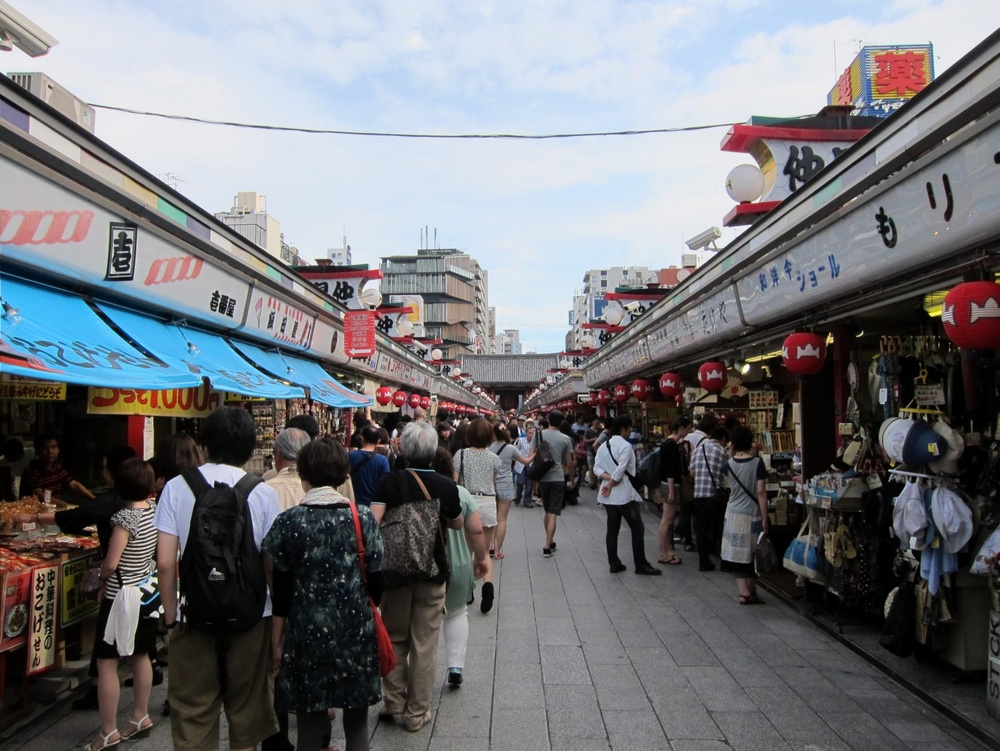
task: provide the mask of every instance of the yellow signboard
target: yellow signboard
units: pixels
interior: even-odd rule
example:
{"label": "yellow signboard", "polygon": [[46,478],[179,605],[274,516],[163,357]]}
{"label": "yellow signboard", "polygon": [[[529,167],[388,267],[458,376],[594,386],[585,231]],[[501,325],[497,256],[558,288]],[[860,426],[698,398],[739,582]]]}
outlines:
{"label": "yellow signboard", "polygon": [[81,592],[81,586],[85,572],[92,561],[99,556],[96,551],[91,555],[66,561],[61,564],[61,623],[63,627],[73,624],[90,615],[98,612],[100,603],[96,598],[85,595]]}
{"label": "yellow signboard", "polygon": [[4,374],[0,383],[0,398],[16,400],[65,401],[67,387],[66,383],[51,381],[34,380],[8,374]]}
{"label": "yellow signboard", "polygon": [[87,414],[147,415],[156,416],[204,417],[222,403],[221,393],[213,391],[207,383],[197,388],[154,390],[108,388],[90,387],[88,392]]}

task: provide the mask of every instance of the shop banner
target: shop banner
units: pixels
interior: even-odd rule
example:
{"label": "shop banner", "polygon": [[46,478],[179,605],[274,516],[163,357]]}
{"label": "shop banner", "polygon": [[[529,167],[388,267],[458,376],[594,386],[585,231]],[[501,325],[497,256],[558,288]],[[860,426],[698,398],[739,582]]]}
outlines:
{"label": "shop banner", "polygon": [[71,560],[65,561],[61,564],[61,616],[60,621],[63,628],[78,622],[89,616],[98,612],[100,603],[96,598],[90,597],[82,593],[80,587],[82,583],[84,574],[91,562],[100,556],[96,550],[93,554]]}
{"label": "shop banner", "polygon": [[252,287],[248,315],[243,328],[260,336],[287,346],[303,349],[307,348],[316,322],[316,316],[258,287]]}
{"label": "shop banner", "polygon": [[351,358],[344,352],[344,337],[342,333],[342,323],[339,327],[321,317],[317,317],[310,343],[309,351],[315,355],[320,360],[327,363],[344,364],[348,363]]}
{"label": "shop banner", "polygon": [[32,580],[32,569],[20,569],[5,573],[2,580],[3,588],[0,594],[0,622],[2,626],[0,633],[0,652],[18,649],[28,642],[29,610],[29,596]]}
{"label": "shop banner", "polygon": [[[141,415],[158,416],[203,417],[222,404],[224,394],[212,390],[210,385],[204,384],[198,388],[159,390],[125,389],[89,387],[87,409],[88,414]],[[245,401],[247,397],[240,397]]]}
{"label": "shop banner", "polygon": [[58,564],[33,568],[31,575],[31,586],[29,608],[28,666],[27,675],[41,672],[53,666],[55,662],[56,644],[56,610],[58,599]]}
{"label": "shop banner", "polygon": [[50,401],[66,401],[66,383],[51,381],[39,381],[16,375],[8,374],[1,374],[0,379],[0,398],[15,400]]}

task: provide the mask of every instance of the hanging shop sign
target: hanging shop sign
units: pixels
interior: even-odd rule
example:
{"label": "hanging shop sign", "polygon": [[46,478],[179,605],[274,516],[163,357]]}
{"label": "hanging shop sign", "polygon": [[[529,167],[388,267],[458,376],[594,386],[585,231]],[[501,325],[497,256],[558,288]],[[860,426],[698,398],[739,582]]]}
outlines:
{"label": "hanging shop sign", "polygon": [[378,292],[378,280],[382,279],[382,273],[379,269],[371,270],[364,268],[347,268],[340,266],[325,266],[297,267],[296,271],[302,276],[310,280],[317,289],[329,295],[342,304],[349,310],[365,310],[370,308],[364,301],[374,299],[380,300],[381,296]]}
{"label": "hanging shop sign", "polygon": [[857,56],[841,75],[829,93],[827,100],[829,105],[853,106],[852,114],[868,116],[887,116],[904,104],[934,80],[934,59],[933,46],[929,43],[924,45],[890,46],[863,46]]}
{"label": "hanging shop sign", "polygon": [[65,627],[74,624],[99,611],[100,601],[82,593],[81,588],[84,575],[90,563],[99,555],[95,550],[94,554],[62,562],[60,569],[61,591],[61,626]]}
{"label": "hanging shop sign", "polygon": [[[209,384],[204,383],[201,387],[195,388],[160,390],[127,389],[90,387],[88,391],[87,414],[138,415],[190,417],[204,417],[229,398],[225,394],[213,390]],[[253,401],[248,397],[234,395],[237,401]]]}
{"label": "hanging shop sign", "polygon": [[363,310],[361,311],[349,311],[344,314],[344,350],[352,359],[370,357],[376,352],[375,315],[373,311]]}
{"label": "hanging shop sign", "polygon": [[954,255],[956,250],[987,242],[1000,233],[1000,213],[996,209],[996,173],[981,166],[993,162],[1000,126],[994,124],[962,145],[921,168],[898,173],[864,201],[848,204],[854,207],[830,224],[823,225],[788,251],[774,256],[739,277],[736,283],[743,316],[748,325],[762,326],[838,299],[850,299],[875,285],[880,287],[899,277],[902,263],[911,277],[922,267]]}
{"label": "hanging shop sign", "polygon": [[344,337],[341,329],[320,316],[315,319],[313,333],[309,345],[309,351],[316,355],[321,361],[342,365],[348,363],[351,359],[344,351]]}
{"label": "hanging shop sign", "polygon": [[31,675],[46,670],[54,665],[56,648],[56,613],[58,597],[58,564],[33,567],[31,574],[31,585],[29,597],[29,621],[27,674]]}
{"label": "hanging shop sign", "polygon": [[188,317],[232,329],[243,323],[250,294],[250,285],[223,267],[187,253],[180,242],[170,240],[82,198],[68,189],[8,160],[4,165],[7,172],[0,184],[0,206],[5,207],[0,219],[0,241],[5,257],[46,271],[173,311],[178,317]]}
{"label": "hanging shop sign", "polygon": [[245,324],[241,328],[262,338],[268,339],[288,347],[303,349],[307,349],[316,321],[316,315],[307,312],[303,309],[269,293],[260,287],[255,287],[251,289],[249,309]]}
{"label": "hanging shop sign", "polygon": [[649,354],[653,361],[660,362],[675,358],[696,347],[703,347],[710,342],[742,330],[743,325],[735,289],[732,285],[727,285],[693,307],[667,321],[645,337]]}
{"label": "hanging shop sign", "polygon": [[24,377],[5,373],[0,376],[0,398],[14,400],[51,401],[66,401],[66,384],[54,381],[37,381]]}
{"label": "hanging shop sign", "polygon": [[0,593],[0,652],[16,649],[26,644],[28,639],[30,620],[30,597],[32,582],[32,568],[7,571],[2,578],[3,589]]}

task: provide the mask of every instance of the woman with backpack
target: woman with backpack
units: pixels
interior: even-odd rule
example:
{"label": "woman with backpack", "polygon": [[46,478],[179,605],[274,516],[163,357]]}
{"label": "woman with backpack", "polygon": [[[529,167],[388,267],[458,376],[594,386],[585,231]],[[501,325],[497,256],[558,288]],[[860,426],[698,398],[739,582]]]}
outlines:
{"label": "woman with backpack", "polygon": [[[497,505],[497,479],[500,473],[501,459],[489,449],[493,436],[493,430],[486,418],[477,418],[470,422],[465,434],[466,448],[459,449],[454,455],[455,472],[454,481],[464,487],[472,494],[478,506],[488,548],[492,548],[498,520]],[[488,613],[493,607],[495,591],[492,579],[492,562],[484,576],[481,591],[481,613]]]}
{"label": "woman with backpack", "polygon": [[[297,470],[306,493],[299,504],[278,515],[263,541],[262,550],[273,568],[271,653],[270,668],[275,680],[275,706],[296,712],[298,725],[297,749],[318,751],[329,732],[328,707],[343,707],[343,725],[348,751],[364,751],[369,748],[368,707],[382,699],[374,617],[369,601],[381,602],[383,547],[377,521],[367,506],[353,504],[337,490],[348,476],[349,464],[345,448],[334,440],[320,437],[303,446],[297,457]],[[363,580],[358,556],[363,544],[367,586]],[[362,533],[359,542],[354,512]]]}
{"label": "woman with backpack", "polygon": [[732,454],[725,467],[725,473],[730,479],[730,496],[725,515],[721,555],[722,561],[729,563],[736,579],[740,605],[763,604],[763,600],[757,595],[754,556],[760,532],[768,533],[767,498],[766,484],[767,472],[762,459],[753,455],[753,432],[745,425],[737,425],[730,431],[731,449]]}
{"label": "woman with backpack", "polygon": [[514,480],[514,466],[516,462],[528,466],[534,457],[534,451],[525,457],[511,442],[511,435],[517,435],[517,423],[508,426],[500,422],[493,426],[494,441],[489,447],[490,451],[499,457],[500,467],[496,482],[497,520],[494,543],[490,554],[497,560],[501,560],[505,557],[502,549],[506,533],[507,521],[511,505],[517,495]]}

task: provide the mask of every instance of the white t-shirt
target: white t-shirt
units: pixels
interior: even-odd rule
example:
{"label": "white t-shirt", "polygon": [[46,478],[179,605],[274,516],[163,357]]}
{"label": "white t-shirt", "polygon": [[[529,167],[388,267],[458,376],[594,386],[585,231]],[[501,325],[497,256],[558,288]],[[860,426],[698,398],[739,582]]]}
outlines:
{"label": "white t-shirt", "polygon": [[[165,485],[157,505],[154,518],[154,526],[159,531],[179,537],[179,550],[182,555],[188,538],[195,497],[183,476],[176,476]],[[248,500],[253,526],[255,546],[260,550],[264,538],[281,509],[275,490],[262,482],[251,493]],[[199,468],[208,483],[223,482],[233,487],[246,473],[243,469],[229,465],[206,463]],[[268,593],[264,613],[265,617],[271,615],[271,601]]]}

